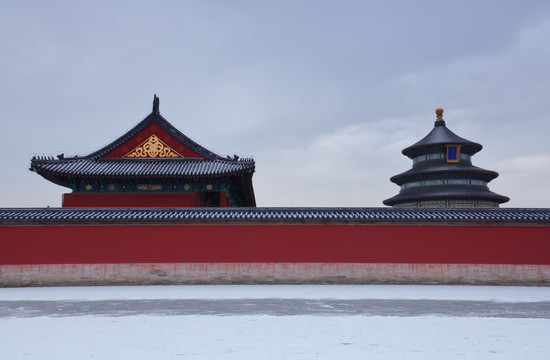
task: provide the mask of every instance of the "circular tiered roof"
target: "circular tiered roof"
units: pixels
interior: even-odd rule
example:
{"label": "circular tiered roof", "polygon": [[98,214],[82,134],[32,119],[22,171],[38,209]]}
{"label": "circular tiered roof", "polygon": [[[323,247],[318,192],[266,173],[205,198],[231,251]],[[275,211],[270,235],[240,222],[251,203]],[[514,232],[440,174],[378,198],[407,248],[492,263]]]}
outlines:
{"label": "circular tiered roof", "polygon": [[434,124],[434,127],[431,132],[418,142],[402,150],[402,153],[412,159],[413,158],[419,155],[433,153],[437,150],[444,150],[446,144],[454,144],[461,145],[461,152],[466,154],[473,155],[478,152],[484,147],[481,144],[470,141],[457,135],[447,128],[442,116],[444,112],[442,108],[436,109],[437,118]]}
{"label": "circular tiered roof", "polygon": [[447,128],[443,116],[443,109],[439,107],[436,111],[437,118],[431,132],[418,142],[404,149],[402,153],[413,160],[413,166],[410,170],[394,176],[390,180],[401,187],[399,194],[382,202],[386,205],[397,207],[497,207],[501,203],[509,201],[508,197],[497,194],[489,190],[487,183],[497,177],[499,173],[474,166],[471,160],[472,156],[482,149],[482,145],[460,137]]}

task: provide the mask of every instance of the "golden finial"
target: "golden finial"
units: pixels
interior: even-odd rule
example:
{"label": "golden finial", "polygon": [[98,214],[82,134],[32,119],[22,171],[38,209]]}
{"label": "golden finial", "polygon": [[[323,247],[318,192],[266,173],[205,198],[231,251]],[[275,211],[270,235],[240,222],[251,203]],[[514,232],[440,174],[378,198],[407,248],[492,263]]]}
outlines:
{"label": "golden finial", "polygon": [[443,113],[444,109],[442,108],[438,108],[434,110],[436,111],[435,112],[437,116],[437,120],[443,120]]}

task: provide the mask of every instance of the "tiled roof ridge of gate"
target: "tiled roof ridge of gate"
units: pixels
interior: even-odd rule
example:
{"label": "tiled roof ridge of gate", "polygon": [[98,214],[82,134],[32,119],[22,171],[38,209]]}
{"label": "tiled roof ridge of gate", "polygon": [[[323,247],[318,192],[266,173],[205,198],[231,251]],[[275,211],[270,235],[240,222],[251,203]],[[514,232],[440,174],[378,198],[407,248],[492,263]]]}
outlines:
{"label": "tiled roof ridge of gate", "polygon": [[153,122],[157,123],[163,130],[194,151],[210,160],[219,159],[223,159],[223,157],[207,149],[180,131],[169,122],[159,113],[152,112],[132,128],[124,134],[102,148],[93,152],[83,158],[96,159],[108,153],[116,148],[126,141],[140,132]]}

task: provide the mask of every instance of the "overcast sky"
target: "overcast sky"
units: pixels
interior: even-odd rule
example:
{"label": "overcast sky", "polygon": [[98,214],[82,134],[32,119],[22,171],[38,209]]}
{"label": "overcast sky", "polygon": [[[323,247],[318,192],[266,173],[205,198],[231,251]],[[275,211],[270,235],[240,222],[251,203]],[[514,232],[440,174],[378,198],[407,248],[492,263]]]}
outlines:
{"label": "overcast sky", "polygon": [[512,198],[504,207],[550,207],[550,1],[274,1],[3,1],[0,6],[0,113],[2,126],[0,207],[61,206],[61,194],[69,191],[27,170],[33,154],[86,155],[120,136],[150,113],[154,92],[160,97],[160,113],[172,124],[199,143],[220,154],[254,155],[257,169],[253,179],[258,206],[382,206],[382,201],[400,191],[388,178],[409,169],[413,163],[400,152],[432,131],[436,107],[444,107],[447,126],[461,137],[483,144],[484,149],[472,158],[474,165],[501,173],[489,186],[492,191]]}

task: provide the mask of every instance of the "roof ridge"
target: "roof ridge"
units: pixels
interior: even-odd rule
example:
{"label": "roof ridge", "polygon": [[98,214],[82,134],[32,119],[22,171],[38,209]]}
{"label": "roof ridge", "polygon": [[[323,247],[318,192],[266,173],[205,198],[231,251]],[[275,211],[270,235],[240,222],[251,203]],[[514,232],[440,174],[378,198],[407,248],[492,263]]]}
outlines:
{"label": "roof ridge", "polygon": [[75,157],[56,159],[52,156],[44,156],[40,157],[34,157],[31,159],[31,163],[51,162],[60,163],[67,163],[80,161],[103,162],[145,162],[143,161],[159,162],[163,161],[168,162],[194,161],[197,162],[214,162],[236,164],[234,163],[249,164],[255,162],[253,158],[242,158],[236,159],[219,157],[221,158],[210,159],[193,157],[171,158],[166,157],[162,158],[105,158],[101,157],[97,158],[79,157]]}
{"label": "roof ridge", "polygon": [[223,157],[201,145],[180,131],[159,113],[152,112],[132,128],[119,137],[103,147],[85,156],[81,156],[84,158],[92,159],[101,157],[118,147],[144,129],[150,124],[154,122],[158,124],[161,128],[174,138],[200,155],[211,160],[218,159],[222,159]]}

